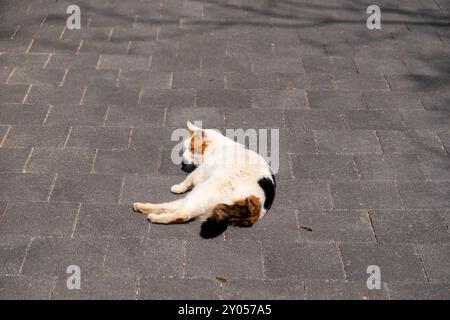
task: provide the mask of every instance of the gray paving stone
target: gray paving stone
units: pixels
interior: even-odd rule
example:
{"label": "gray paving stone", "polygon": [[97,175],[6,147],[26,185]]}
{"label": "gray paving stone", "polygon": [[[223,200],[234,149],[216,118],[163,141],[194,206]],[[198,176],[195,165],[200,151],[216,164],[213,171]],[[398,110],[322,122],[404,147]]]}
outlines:
{"label": "gray paving stone", "polygon": [[377,211],[371,212],[371,219],[378,241],[384,243],[437,243],[450,242],[450,238],[444,221],[437,211],[419,211],[415,210],[399,211]]}
{"label": "gray paving stone", "polygon": [[202,128],[223,128],[225,124],[224,118],[225,118],[224,112],[222,110],[214,108],[186,108],[180,109],[176,108],[172,108],[167,111],[166,123],[168,127],[178,127],[185,128],[187,121],[202,121]]}
{"label": "gray paving stone", "polygon": [[29,241],[30,241],[28,237],[18,236],[14,236],[2,235],[1,239],[0,250],[0,255],[2,262],[0,266],[0,276],[13,276],[19,274],[21,269],[22,263],[25,257]]}
{"label": "gray paving stone", "polygon": [[283,128],[279,130],[279,136],[280,152],[288,152],[292,153],[303,154],[318,153],[317,145],[315,141],[314,135],[312,131],[292,130]]}
{"label": "gray paving stone", "polygon": [[[47,69],[65,70],[66,69],[74,70],[79,69],[95,69],[99,58],[99,54],[85,54],[71,55],[57,54],[53,54],[45,67]],[[46,60],[44,58],[44,63]]]}
{"label": "gray paving stone", "polygon": [[24,171],[28,173],[72,173],[76,174],[85,173],[90,173],[92,167],[95,154],[95,150],[81,149],[60,149],[38,148],[34,148],[29,159]]}
{"label": "gray paving stone", "polygon": [[43,67],[45,63],[48,58],[48,54],[33,54],[27,53],[29,54],[21,53],[2,53],[0,56],[0,65],[5,66],[11,67],[15,67],[19,66],[23,68],[36,67],[36,68]]}
{"label": "gray paving stone", "polygon": [[129,127],[135,126],[136,127],[162,127],[164,123],[165,111],[164,109],[158,108],[156,109],[141,105],[135,105],[127,108],[117,107],[110,107],[108,113],[105,124],[106,126]]}
{"label": "gray paving stone", "polygon": [[286,73],[295,72],[302,73],[304,71],[301,59],[298,57],[289,57],[267,56],[264,55],[258,56],[253,55],[251,59],[252,59],[253,69],[255,73],[260,74]]}
{"label": "gray paving stone", "polygon": [[280,279],[288,278],[305,279],[344,279],[344,275],[342,267],[342,263],[337,246],[333,243],[309,242],[263,242],[264,273],[267,278]]}
{"label": "gray paving stone", "polygon": [[23,68],[17,67],[11,77],[9,78],[8,83],[15,84],[21,84],[44,85],[54,85],[56,86],[61,84],[64,76],[64,71],[60,70],[48,70],[40,68]]}
{"label": "gray paving stone", "polygon": [[119,82],[119,86],[138,86],[145,89],[171,89],[173,76],[171,72],[164,71],[158,72],[153,72],[138,70],[140,71],[121,72]]}
{"label": "gray paving stone", "polygon": [[[132,150],[152,151],[156,153],[156,150],[170,150],[183,140],[183,136],[174,134],[173,142],[172,137],[173,130],[169,128],[133,128],[131,136],[131,140],[129,148]],[[189,134],[187,129],[186,129],[185,135]],[[161,159],[167,159],[162,156]],[[161,165],[165,165],[162,162]]]}
{"label": "gray paving stone", "polygon": [[231,128],[236,129],[241,128],[246,129],[250,128],[258,130],[261,129],[280,129],[283,125],[283,116],[281,110],[266,110],[263,112],[254,112],[257,110],[251,109],[240,109],[238,110],[226,112],[226,120],[227,128]]}
{"label": "gray paving stone", "polygon": [[127,149],[131,130],[130,128],[110,127],[83,127],[73,127],[67,143],[67,148],[89,148],[112,149]]}
{"label": "gray paving stone", "polygon": [[199,71],[176,71],[173,72],[172,87],[176,89],[179,88],[219,89],[224,89],[225,85],[225,76],[223,72],[209,71],[204,71],[200,73]]}
{"label": "gray paving stone", "polygon": [[74,174],[69,174],[65,175],[58,175],[55,185],[50,198],[51,201],[63,202],[67,201],[72,202],[109,203],[118,203],[122,180],[121,176],[103,175],[98,174],[94,175],[82,174],[78,175]]}
{"label": "gray paving stone", "polygon": [[304,299],[305,292],[304,288],[304,284],[302,281],[294,280],[287,280],[283,279],[279,280],[256,280],[234,279],[226,282],[223,287],[223,293],[224,299],[239,300],[299,300]]}
{"label": "gray paving stone", "polygon": [[54,126],[71,126],[75,125],[88,126],[101,126],[103,123],[106,116],[107,110],[107,106],[103,105],[90,105],[86,106],[63,104],[65,105],[58,105],[52,106],[45,122],[45,125]]}
{"label": "gray paving stone", "polygon": [[306,298],[309,300],[385,300],[389,299],[389,292],[385,285],[383,284],[380,290],[369,290],[365,282],[363,281],[344,281],[312,280],[308,280],[305,285],[306,287]]}
{"label": "gray paving stone", "polygon": [[285,118],[287,123],[287,127],[291,129],[300,130],[331,130],[344,129],[345,125],[341,116],[339,113],[334,112],[326,110],[301,110],[297,111],[289,110],[285,112]]}
{"label": "gray paving stone", "polygon": [[439,138],[448,154],[450,154],[450,131],[443,131],[438,133]]}
{"label": "gray paving stone", "polygon": [[302,58],[305,68],[306,72],[311,73],[311,72],[326,73],[338,74],[347,73],[356,73],[356,69],[352,59],[347,57],[334,57],[312,56],[307,56]]}
{"label": "gray paving stone", "polygon": [[277,79],[275,75],[263,75],[251,73],[243,73],[231,72],[226,74],[226,81],[225,88],[236,89],[274,89],[278,88]]}
{"label": "gray paving stone", "polygon": [[80,45],[80,41],[76,40],[64,40],[50,41],[47,39],[36,39],[32,44],[28,52],[35,53],[52,53],[71,54],[75,54],[78,49]]}
{"label": "gray paving stone", "polygon": [[317,140],[319,151],[322,153],[345,153],[343,154],[352,153],[364,153],[381,154],[382,151],[375,132],[368,130],[354,130],[350,131],[340,130],[315,130],[314,132]]}
{"label": "gray paving stone", "polygon": [[344,243],[340,247],[347,280],[360,280],[365,282],[368,277],[367,270],[368,266],[372,265],[376,265],[380,267],[381,282],[404,281],[426,283],[426,277],[421,265],[416,249],[413,245],[396,245]]}
{"label": "gray paving stone", "polygon": [[69,133],[69,127],[54,127],[32,126],[13,126],[6,139],[3,144],[3,147],[13,147],[18,148],[31,147],[57,147],[62,148],[64,145]]}
{"label": "gray paving stone", "polygon": [[424,245],[420,245],[419,248],[420,255],[426,271],[427,276],[431,283],[448,283],[450,278],[450,267],[449,250],[450,244],[446,244]]}
{"label": "gray paving stone", "polygon": [[92,85],[87,87],[87,90],[84,99],[84,103],[88,105],[93,104],[113,105],[118,106],[132,106],[138,103],[139,96],[141,89],[137,87],[120,87],[108,86]]}
{"label": "gray paving stone", "polygon": [[3,235],[47,236],[70,236],[71,234],[73,225],[75,221],[79,205],[75,203],[57,203],[27,202],[8,202],[8,207],[4,214],[0,223],[0,230]]}
{"label": "gray paving stone", "polygon": [[312,91],[307,93],[308,100],[310,105],[312,109],[327,109],[331,110],[352,109],[350,110],[359,109],[365,109],[364,104],[361,92],[343,91],[329,91]]}
{"label": "gray paving stone", "polygon": [[436,153],[434,152],[444,153],[445,151],[435,132],[422,130],[410,131],[400,131],[383,130],[379,131],[376,131],[384,153],[389,154],[413,154]]}
{"label": "gray paving stone", "polygon": [[171,201],[176,199],[179,197],[170,193],[170,187],[174,184],[182,181],[181,177],[171,176],[159,176],[136,174],[126,176],[122,194],[121,203],[130,205],[134,202],[151,202],[155,203]]}
{"label": "gray paving stone", "polygon": [[419,158],[428,178],[432,180],[450,180],[450,155],[440,154],[439,152],[434,154],[428,154],[420,155]]}
{"label": "gray paving stone", "polygon": [[356,158],[356,162],[360,170],[362,179],[365,180],[393,180],[400,181],[417,180],[421,181],[426,180],[418,158],[416,155],[358,155]]}
{"label": "gray paving stone", "polygon": [[357,89],[362,90],[389,90],[389,86],[383,76],[379,74],[341,74],[333,81],[333,85],[336,90],[353,90]]}
{"label": "gray paving stone", "polygon": [[[369,217],[364,211],[313,211],[299,210],[297,213],[297,218],[300,235],[301,240],[324,241],[359,242],[376,242]],[[308,226],[312,228],[312,231],[305,230],[302,226]]]}
{"label": "gray paving stone", "polygon": [[187,299],[192,300],[215,300],[220,298],[220,288],[217,281],[209,279],[198,279],[176,278],[154,278],[146,276],[139,281],[139,299],[150,300],[157,299],[155,300],[166,299],[170,300],[174,299],[181,300]]}
{"label": "gray paving stone", "polygon": [[[117,83],[119,74],[118,70],[99,70],[93,69],[86,68],[82,69],[69,69],[67,74],[63,82],[65,87],[75,86],[79,85],[86,86],[101,84],[103,86],[115,86]],[[50,71],[55,71],[54,69]]]}
{"label": "gray paving stone", "polygon": [[143,151],[127,150],[122,150],[110,151],[100,150],[97,155],[92,173],[97,174],[125,174],[146,173],[150,174],[156,172],[159,162],[159,152],[155,152],[154,150]]}
{"label": "gray paving stone", "polygon": [[175,54],[177,50],[177,42],[171,39],[164,39],[166,40],[149,41],[145,40],[139,41],[132,41],[128,54],[139,55],[143,54],[146,55],[158,55],[171,54]]}
{"label": "gray paving stone", "polygon": [[0,85],[0,95],[2,98],[2,103],[22,103],[23,100],[29,88],[29,85],[22,85],[19,84],[15,85]]}
{"label": "gray paving stone", "polygon": [[49,299],[53,288],[53,277],[46,276],[44,277],[41,276],[37,278],[36,277],[20,276],[0,276],[0,298],[3,300],[43,300]]}
{"label": "gray paving stone", "polygon": [[212,56],[206,55],[208,56],[202,56],[201,62],[202,64],[202,70],[212,71],[233,72],[251,72],[252,66],[251,59],[248,57],[238,57],[228,56],[222,57],[216,56]]}
{"label": "gray paving stone", "polygon": [[370,59],[368,58],[355,58],[354,61],[359,73],[366,74],[404,74],[409,72],[406,66],[403,61],[397,58]]}
{"label": "gray paving stone", "polygon": [[450,297],[450,293],[448,289],[448,285],[444,284],[434,284],[412,283],[389,283],[390,298],[394,300],[448,300]]}
{"label": "gray paving stone", "polygon": [[234,90],[212,89],[206,89],[202,88],[196,90],[196,107],[201,108],[213,108],[232,109],[249,108],[252,106],[251,97],[251,93],[247,90]]}
{"label": "gray paving stone", "polygon": [[38,277],[45,276],[60,276],[67,279],[68,275],[66,272],[68,267],[72,265],[79,265],[81,277],[89,275],[95,275],[103,273],[103,259],[105,255],[107,246],[106,240],[98,239],[95,243],[86,239],[76,239],[48,237],[33,238],[33,239],[23,266],[21,275]]}
{"label": "gray paving stone", "polygon": [[48,111],[49,107],[48,105],[33,105],[11,104],[2,104],[0,107],[0,123],[6,125],[41,125],[45,118]]}
{"label": "gray paving stone", "polygon": [[[297,222],[294,209],[286,209],[280,206],[273,206],[266,214],[263,218],[256,223],[250,228],[229,227],[227,230],[225,235],[226,239],[237,240],[274,240],[297,241],[299,238],[299,234],[297,226]],[[281,233],[280,230],[284,230]]]}
{"label": "gray paving stone", "polygon": [[195,105],[195,89],[175,89],[167,90],[145,89],[142,93],[139,103],[144,106],[164,108],[193,108]]}
{"label": "gray paving stone", "polygon": [[445,90],[446,86],[446,83],[448,83],[448,76],[443,76],[437,77],[429,75],[413,74],[406,74],[402,75],[386,75],[386,79],[389,84],[389,86],[393,91],[412,90],[419,90],[426,91],[431,89],[436,90]]}
{"label": "gray paving stone", "polygon": [[403,130],[405,127],[403,123],[400,115],[394,111],[370,110],[355,110],[353,111],[344,111],[344,117],[347,124],[351,130]]}
{"label": "gray paving stone", "polygon": [[25,103],[32,104],[79,104],[82,98],[84,89],[83,87],[76,87],[72,86],[68,87],[50,86],[32,86]]}
{"label": "gray paving stone", "polygon": [[124,55],[104,54],[100,56],[100,61],[98,65],[98,69],[120,69],[124,71],[145,70],[149,68],[150,64],[150,57],[141,57]]}
{"label": "gray paving stone", "polygon": [[2,173],[0,175],[2,182],[0,189],[0,200],[20,200],[41,201],[45,201],[48,197],[50,191],[52,180],[52,175],[31,174],[11,173]]}
{"label": "gray paving stone", "polygon": [[398,192],[395,184],[391,182],[371,182],[350,182],[346,183],[338,182],[334,182],[330,183],[331,195],[333,199],[334,208],[339,209],[403,209],[402,200]]}
{"label": "gray paving stone", "polygon": [[338,181],[355,180],[359,178],[357,168],[353,156],[341,155],[298,155],[294,154],[292,157],[292,165],[295,178],[310,180],[325,180]]}
{"label": "gray paving stone", "polygon": [[450,130],[450,112],[446,111],[433,111],[427,110],[423,111],[420,110],[416,111],[403,112],[402,116],[407,128],[411,130]]}
{"label": "gray paving stone", "polygon": [[201,60],[199,56],[195,55],[190,55],[176,56],[172,54],[156,54],[152,56],[151,61],[151,65],[150,70],[155,71],[200,71],[200,66]]}
{"label": "gray paving stone", "polygon": [[293,89],[284,91],[280,90],[252,90],[252,107],[260,109],[308,109],[309,107],[306,92],[303,90]]}
{"label": "gray paving stone", "polygon": [[123,275],[119,277],[103,276],[95,276],[83,277],[82,275],[81,280],[80,289],[69,290],[67,287],[67,276],[58,277],[56,281],[55,288],[52,293],[52,299],[59,300],[134,300],[136,295],[136,279],[131,276],[125,276]]}
{"label": "gray paving stone", "polygon": [[15,172],[17,173],[22,172],[26,161],[31,150],[27,148],[0,148],[0,172],[7,173],[7,172],[11,173]]}
{"label": "gray paving stone", "polygon": [[321,181],[307,181],[301,180],[289,181],[283,180],[281,181],[277,181],[277,194],[273,206],[275,208],[279,206],[286,208],[295,208],[307,210],[324,210],[333,208],[327,182]]}
{"label": "gray paving stone", "polygon": [[406,208],[417,209],[444,209],[449,207],[450,199],[446,196],[450,191],[450,182],[410,182],[406,183],[400,183],[398,186],[404,203]]}
{"label": "gray paving stone", "polygon": [[403,92],[381,91],[365,91],[364,94],[364,99],[366,103],[368,108],[373,110],[380,109],[384,110],[387,109],[423,109],[419,96],[416,93],[408,91]]}
{"label": "gray paving stone", "polygon": [[422,95],[421,100],[423,106],[426,110],[441,111],[450,111],[449,106],[450,96],[449,92],[445,91],[443,92],[428,92]]}
{"label": "gray paving stone", "polygon": [[111,241],[105,261],[105,271],[107,275],[121,276],[123,274],[144,276],[150,274],[156,277],[170,277],[181,276],[183,272],[183,243],[179,240],[161,240],[155,239],[147,240],[139,238],[114,238]]}
{"label": "gray paving stone", "polygon": [[186,275],[189,277],[195,276],[203,278],[212,278],[217,276],[226,278],[261,279],[263,275],[260,244],[255,241],[247,240],[243,241],[239,240],[227,241],[189,240],[186,245]]}
{"label": "gray paving stone", "polygon": [[303,89],[308,91],[329,90],[333,90],[333,81],[334,77],[330,74],[316,73],[300,74],[302,73],[278,73],[279,88],[283,89],[288,88],[294,88]]}

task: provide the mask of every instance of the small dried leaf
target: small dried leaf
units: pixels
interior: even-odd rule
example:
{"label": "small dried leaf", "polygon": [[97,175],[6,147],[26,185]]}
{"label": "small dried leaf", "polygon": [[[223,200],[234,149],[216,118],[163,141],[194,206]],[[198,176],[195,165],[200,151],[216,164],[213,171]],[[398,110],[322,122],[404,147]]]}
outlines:
{"label": "small dried leaf", "polygon": [[313,231],[312,227],[308,225],[303,224],[299,226],[301,227],[299,228],[305,229],[303,230],[311,231],[309,232]]}
{"label": "small dried leaf", "polygon": [[228,280],[226,278],[218,276],[216,276],[215,279],[223,283],[226,283]]}

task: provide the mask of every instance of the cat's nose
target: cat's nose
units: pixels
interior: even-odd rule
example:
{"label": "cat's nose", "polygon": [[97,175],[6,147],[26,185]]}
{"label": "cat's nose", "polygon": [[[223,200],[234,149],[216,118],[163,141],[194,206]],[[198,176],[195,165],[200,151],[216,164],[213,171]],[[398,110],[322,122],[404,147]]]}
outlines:
{"label": "cat's nose", "polygon": [[182,162],[181,165],[181,170],[185,172],[189,173],[195,170],[197,167],[196,165],[189,163]]}

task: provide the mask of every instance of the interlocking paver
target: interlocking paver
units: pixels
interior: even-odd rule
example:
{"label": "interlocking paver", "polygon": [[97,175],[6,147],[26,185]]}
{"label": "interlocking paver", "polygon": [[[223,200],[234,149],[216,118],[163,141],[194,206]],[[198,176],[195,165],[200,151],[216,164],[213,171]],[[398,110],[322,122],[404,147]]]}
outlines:
{"label": "interlocking paver", "polygon": [[199,279],[177,278],[154,278],[146,276],[139,281],[139,294],[138,298],[146,300],[153,299],[197,299],[201,300],[210,299],[220,299],[220,287],[216,280],[208,279]]}
{"label": "interlocking paver", "polygon": [[2,235],[1,239],[0,248],[0,256],[2,260],[2,264],[0,266],[0,276],[10,275],[17,275],[20,271],[20,269],[26,253],[29,241],[29,237],[20,236]]}
{"label": "interlocking paver", "polygon": [[28,126],[13,126],[2,146],[7,147],[51,147],[60,148],[64,147],[66,141],[69,134],[70,128],[68,127],[58,127]]}
{"label": "interlocking paver", "polygon": [[24,168],[25,163],[30,153],[30,148],[0,148],[0,172],[7,173],[7,172],[11,173],[15,172],[20,173]]}
{"label": "interlocking paver", "polygon": [[0,276],[0,298],[6,300],[40,300],[49,299],[53,288],[53,277],[49,276],[32,277],[28,276]]}
{"label": "interlocking paver", "polygon": [[270,300],[275,299],[284,300],[303,300],[305,293],[303,281],[293,280],[284,280],[286,279],[274,280],[270,279],[266,280],[247,280],[243,279],[235,280],[234,279],[227,282],[223,287],[223,293],[224,299],[250,300],[254,299],[263,300]]}
{"label": "interlocking paver", "polygon": [[76,174],[89,173],[92,168],[95,155],[95,151],[87,149],[63,149],[41,148],[34,148],[29,157],[26,167],[24,167],[24,172],[37,173],[72,173]]}
{"label": "interlocking paver", "polygon": [[305,283],[306,291],[306,299],[313,300],[365,300],[385,300],[389,298],[389,291],[383,283],[381,290],[369,290],[363,281],[346,281],[310,280]]}
{"label": "interlocking paver", "polygon": [[0,107],[0,124],[5,125],[41,125],[46,117],[49,107],[48,105],[33,105],[11,104],[2,104]]}
{"label": "interlocking paver", "polygon": [[110,151],[100,150],[97,154],[92,173],[97,174],[129,174],[146,173],[148,174],[155,173],[159,162],[159,153],[152,150],[145,151],[127,150],[122,150]]}
{"label": "interlocking paver", "polygon": [[370,130],[354,130],[350,131],[340,130],[315,130],[314,132],[317,140],[319,151],[322,153],[363,153],[369,153],[378,154],[382,153],[379,141],[375,132]]}
{"label": "interlocking paver", "polygon": [[50,192],[53,177],[49,174],[32,174],[10,173],[2,173],[0,176],[3,184],[0,187],[0,200],[19,200],[42,201],[46,201]]}
{"label": "interlocking paver", "polygon": [[419,250],[427,275],[427,276],[431,283],[448,283],[450,276],[450,261],[448,258],[448,253],[450,244],[446,244],[424,245],[419,245]]}
{"label": "interlocking paver", "polygon": [[72,130],[66,147],[83,148],[120,149],[127,149],[131,130],[130,128],[112,127],[105,127],[75,126]]}

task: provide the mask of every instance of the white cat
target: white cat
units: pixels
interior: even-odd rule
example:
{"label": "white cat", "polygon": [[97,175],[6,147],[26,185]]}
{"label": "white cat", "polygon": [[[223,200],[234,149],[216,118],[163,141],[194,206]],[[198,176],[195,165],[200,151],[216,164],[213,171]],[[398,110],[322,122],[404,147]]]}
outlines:
{"label": "white cat", "polygon": [[202,129],[188,122],[187,126],[191,136],[184,141],[184,147],[182,167],[185,171],[191,171],[184,181],[171,187],[171,192],[178,194],[192,190],[186,197],[172,202],[156,204],[150,203],[134,203],[133,207],[135,211],[145,214],[150,222],[163,224],[182,223],[197,218],[205,220],[201,229],[201,236],[208,238],[216,236],[223,232],[229,224],[244,227],[249,227],[264,216],[271,206],[274,199],[276,183],[268,164],[259,154],[224,136],[218,131],[211,129]]}

